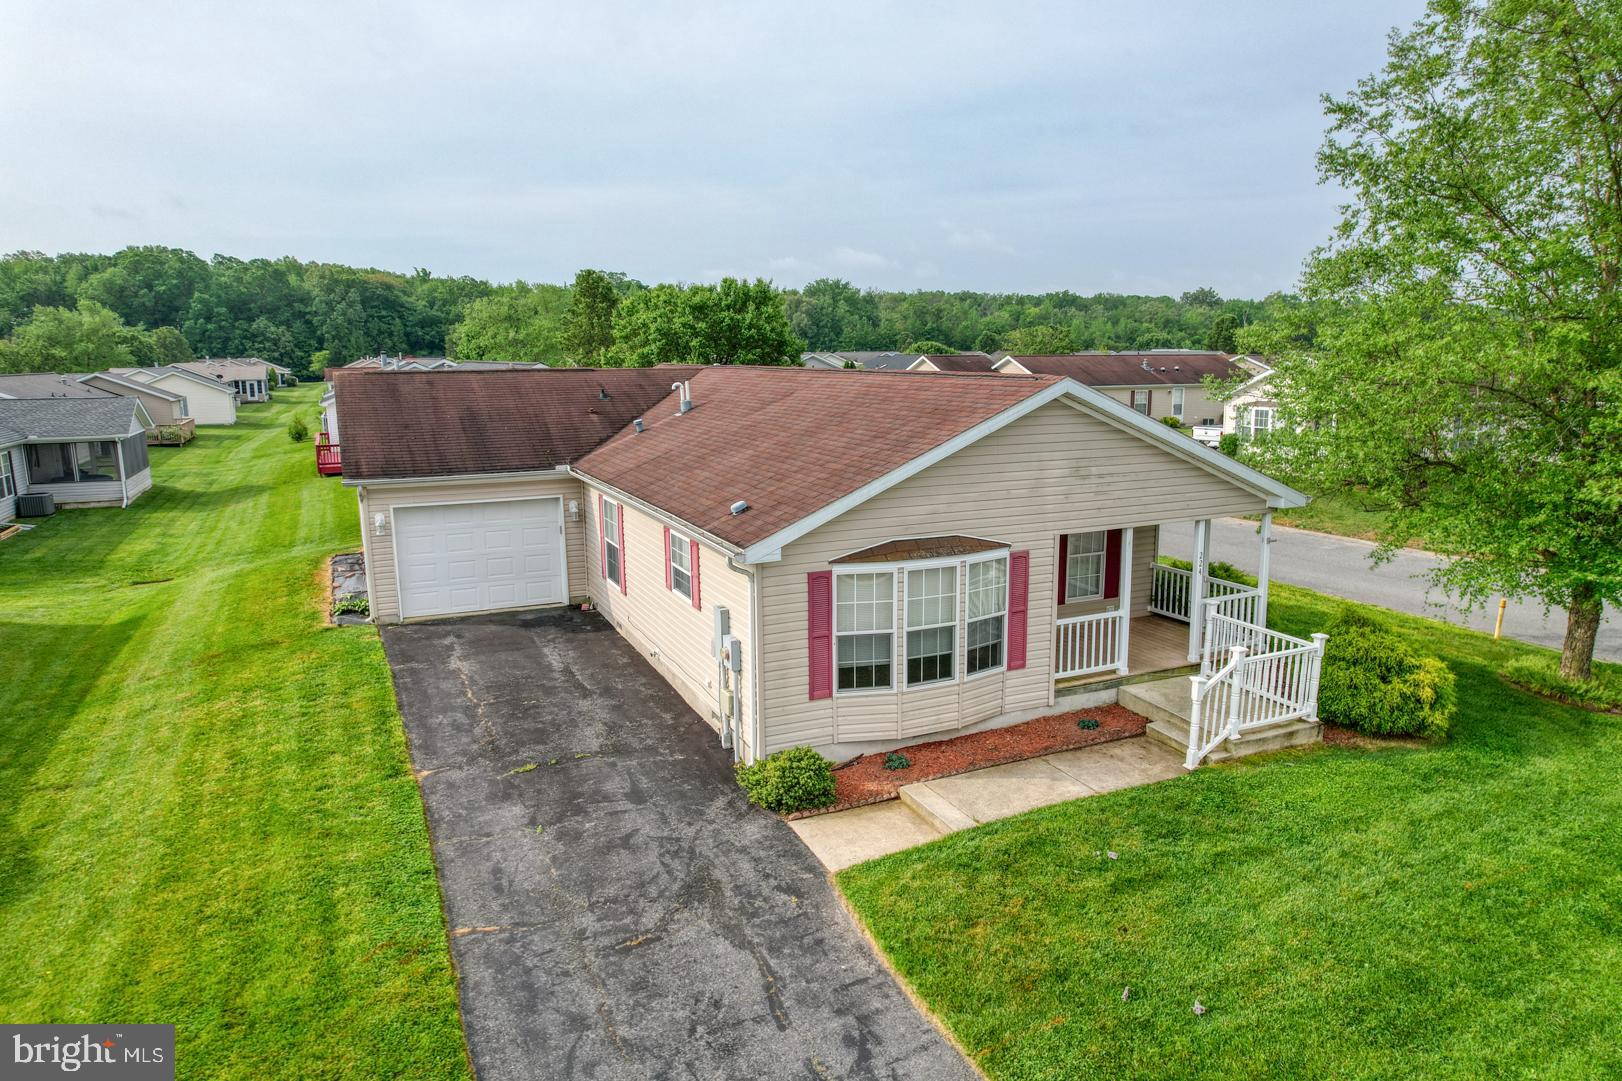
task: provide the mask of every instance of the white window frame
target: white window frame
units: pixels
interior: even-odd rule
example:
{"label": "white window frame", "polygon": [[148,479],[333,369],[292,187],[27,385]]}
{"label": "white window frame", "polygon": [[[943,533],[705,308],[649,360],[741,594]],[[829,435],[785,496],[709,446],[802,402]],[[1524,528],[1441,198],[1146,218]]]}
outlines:
{"label": "white window frame", "polygon": [[[963,571],[964,640],[963,645],[963,679],[970,680],[1006,671],[1007,663],[1008,621],[1009,553],[1004,550],[968,559]],[[1001,586],[1000,607],[997,611],[976,617],[970,614],[970,580],[975,567],[999,562],[1003,565]],[[1000,620],[1000,633],[997,642],[999,659],[997,664],[970,672],[971,655],[973,650],[980,647],[969,644],[974,626],[994,619]]]}
{"label": "white window frame", "polygon": [[[842,696],[873,694],[893,694],[896,689],[896,663],[895,650],[897,590],[898,571],[888,566],[879,567],[863,566],[858,569],[836,570],[834,574],[833,605],[834,655],[834,685],[836,694]],[[889,582],[888,624],[885,628],[840,630],[839,581],[860,577],[887,578]],[[882,685],[840,688],[840,640],[879,636],[888,640],[888,681]],[[852,661],[852,668],[878,663],[874,661],[860,662]],[[847,604],[863,603],[853,600]]]}
{"label": "white window frame", "polygon": [[[1269,432],[1273,429],[1276,416],[1275,408],[1270,406],[1251,406],[1247,412],[1246,421],[1246,426],[1249,437],[1254,438],[1256,434]],[[1266,416],[1266,424],[1257,423],[1258,414]]]}
{"label": "white window frame", "polygon": [[[602,503],[603,513],[600,525],[602,532],[604,564],[604,575],[609,582],[616,587],[622,587],[624,554],[619,543],[621,516],[624,509],[616,501],[605,498]],[[611,507],[612,509],[613,529],[609,525]],[[610,563],[609,556],[611,550],[615,558]],[[616,573],[609,573],[610,567],[617,568]]]}
{"label": "white window frame", "polygon": [[[953,683],[959,679],[961,672],[958,656],[960,644],[958,629],[960,618],[963,582],[966,577],[961,571],[958,560],[950,560],[908,565],[905,570],[906,592],[903,615],[905,637],[903,649],[906,683],[908,689]],[[951,616],[950,621],[912,624],[913,575],[926,575],[933,571],[948,572],[952,575]],[[945,656],[949,658],[950,672],[944,676],[938,674],[933,678],[914,681],[911,677],[911,640],[914,633],[944,630],[950,632],[950,648],[944,652],[932,651],[926,656],[935,657]],[[940,599],[944,594],[935,594],[932,599]]]}
{"label": "white window frame", "polygon": [[1151,391],[1147,389],[1133,389],[1131,393],[1131,407],[1145,416],[1150,416],[1151,398]]}
{"label": "white window frame", "polygon": [[1184,417],[1185,401],[1185,387],[1177,386],[1171,389],[1171,415],[1180,418]]}
{"label": "white window frame", "polygon": [[[1065,577],[1065,603],[1103,599],[1107,565],[1108,534],[1105,529],[1067,534],[1066,565],[1063,569]],[[1071,573],[1079,558],[1090,560],[1095,557],[1097,561],[1097,575],[1098,587],[1096,592],[1081,594],[1072,592],[1072,581],[1077,576]],[[1089,549],[1079,550],[1076,543],[1079,538],[1095,537],[1099,538],[1097,551]]]}
{"label": "white window frame", "polygon": [[9,448],[0,449],[0,498],[10,498],[17,494],[12,456]]}
{"label": "white window frame", "polygon": [[[692,596],[691,539],[670,529],[667,551],[667,558],[670,568],[671,589],[691,602]],[[680,563],[676,562],[678,551],[680,555]]]}

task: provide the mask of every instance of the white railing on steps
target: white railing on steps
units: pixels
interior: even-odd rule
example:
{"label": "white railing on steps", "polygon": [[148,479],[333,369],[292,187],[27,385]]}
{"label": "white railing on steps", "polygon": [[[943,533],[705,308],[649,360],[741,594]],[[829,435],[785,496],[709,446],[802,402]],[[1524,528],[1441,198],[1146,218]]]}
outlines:
{"label": "white railing on steps", "polygon": [[1192,677],[1188,748],[1185,764],[1190,770],[1225,740],[1240,741],[1246,732],[1300,718],[1316,719],[1318,693],[1326,634],[1315,634],[1307,641],[1218,613],[1220,601],[1209,601],[1199,676]]}

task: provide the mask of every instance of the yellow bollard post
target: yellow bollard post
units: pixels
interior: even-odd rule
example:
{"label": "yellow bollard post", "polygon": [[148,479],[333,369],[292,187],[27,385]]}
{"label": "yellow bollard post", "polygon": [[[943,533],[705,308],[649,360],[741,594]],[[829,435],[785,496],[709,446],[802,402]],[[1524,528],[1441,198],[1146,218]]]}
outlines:
{"label": "yellow bollard post", "polygon": [[1507,598],[1501,597],[1498,610],[1493,637],[1496,640],[1501,637],[1501,630],[1505,611],[1507,604]]}

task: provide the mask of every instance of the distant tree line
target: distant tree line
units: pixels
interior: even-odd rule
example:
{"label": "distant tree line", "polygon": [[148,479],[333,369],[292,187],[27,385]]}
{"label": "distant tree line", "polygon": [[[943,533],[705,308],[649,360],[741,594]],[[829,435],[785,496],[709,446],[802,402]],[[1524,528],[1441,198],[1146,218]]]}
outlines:
{"label": "distant tree line", "polygon": [[648,286],[617,271],[581,270],[570,285],[518,282],[500,285],[477,279],[303,262],[293,258],[243,260],[221,255],[205,261],[187,250],[147,245],[108,254],[18,252],[0,259],[0,370],[67,370],[165,363],[192,357],[256,355],[305,375],[381,352],[568,364],[639,366],[660,363],[796,363],[801,350],[899,349],[926,352],[1004,349],[1020,353],[1159,348],[1206,348],[1232,351],[1240,328],[1271,319],[1294,299],[1276,295],[1261,301],[1223,299],[1212,289],[1197,289],[1178,297],[865,290],[839,279],[820,279],[799,290],[780,290],[764,279]]}

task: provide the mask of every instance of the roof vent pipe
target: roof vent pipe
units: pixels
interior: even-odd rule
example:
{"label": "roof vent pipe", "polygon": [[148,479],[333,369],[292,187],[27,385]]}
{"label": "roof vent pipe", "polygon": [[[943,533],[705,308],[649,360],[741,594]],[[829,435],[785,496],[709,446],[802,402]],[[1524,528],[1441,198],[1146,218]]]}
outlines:
{"label": "roof vent pipe", "polygon": [[636,433],[640,433],[644,431],[644,424],[643,419],[639,417],[633,420],[633,428]]}
{"label": "roof vent pipe", "polygon": [[605,387],[600,386],[599,391],[598,399],[604,401],[610,400],[610,396]]}
{"label": "roof vent pipe", "polygon": [[731,504],[730,509],[731,515],[736,516],[741,514],[749,509],[749,504],[743,500],[739,500]]}
{"label": "roof vent pipe", "polygon": [[679,396],[679,405],[678,414],[685,413],[691,410],[693,406],[689,381],[673,382],[670,389],[677,391]]}

